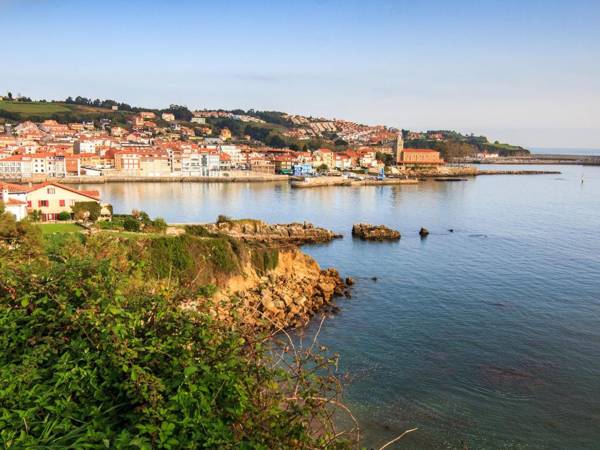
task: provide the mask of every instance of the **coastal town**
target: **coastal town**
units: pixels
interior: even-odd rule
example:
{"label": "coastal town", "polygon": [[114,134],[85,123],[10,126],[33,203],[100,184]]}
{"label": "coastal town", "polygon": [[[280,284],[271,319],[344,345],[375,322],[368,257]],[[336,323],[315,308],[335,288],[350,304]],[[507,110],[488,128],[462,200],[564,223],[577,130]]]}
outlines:
{"label": "coastal town", "polygon": [[89,202],[100,204],[99,220],[110,218],[109,206],[101,203],[99,192],[73,189],[70,185],[92,183],[140,181],[274,181],[289,180],[293,188],[398,184],[417,184],[422,177],[470,176],[479,174],[520,173],[515,171],[481,171],[463,163],[499,161],[507,155],[528,155],[528,151],[520,147],[488,142],[487,138],[447,131],[416,132],[379,125],[369,126],[345,120],[249,110],[190,110],[183,106],[173,105],[163,110],[146,110],[110,100],[93,100],[82,97],[68,98],[63,102],[33,101],[26,97],[9,95],[0,97],[0,180],[4,207],[19,220],[35,214],[37,221],[75,220],[74,205]]}
{"label": "coastal town", "polygon": [[[356,170],[378,174],[387,166],[385,162],[390,160],[401,165],[440,165],[444,163],[438,151],[431,149],[398,148],[395,142],[391,145],[361,145],[341,151],[325,148],[298,150],[271,147],[254,143],[232,142],[231,132],[226,128],[222,129],[218,137],[196,137],[190,128],[176,124],[167,129],[157,129],[154,112],[141,112],[131,118],[131,130],[118,126],[97,128],[93,122],[60,124],[55,120],[45,120],[39,123],[27,121],[13,125],[4,125],[0,131],[0,179],[11,181],[41,181],[61,179],[95,177],[231,177],[283,175],[310,175],[335,171]],[[161,119],[170,122],[174,120],[171,113],[163,113]],[[387,133],[389,138],[399,135]],[[239,120],[247,120],[243,115]]]}

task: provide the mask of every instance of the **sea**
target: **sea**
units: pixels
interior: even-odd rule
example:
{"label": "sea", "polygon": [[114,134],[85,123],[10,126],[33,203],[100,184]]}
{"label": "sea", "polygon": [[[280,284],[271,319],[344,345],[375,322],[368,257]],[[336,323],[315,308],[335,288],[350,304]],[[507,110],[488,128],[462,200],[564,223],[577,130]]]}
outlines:
{"label": "sea", "polygon": [[[351,299],[338,299],[340,312],[328,318],[319,333],[318,342],[340,357],[339,371],[348,376],[343,398],[361,424],[362,444],[367,448],[378,448],[407,429],[418,428],[387,449],[600,449],[600,166],[519,166],[524,169],[559,170],[560,174],[516,176],[482,176],[457,182],[426,181],[416,185],[293,189],[286,183],[130,183],[85,185],[100,190],[104,200],[113,204],[115,212],[128,212],[136,208],[175,223],[213,222],[220,213],[236,218],[255,218],[274,223],[308,222],[340,232],[345,236],[328,244],[303,247],[323,267],[333,267],[356,280]],[[385,224],[403,233],[400,242],[374,243],[351,238],[353,223]],[[316,332],[317,321],[303,332],[309,340]],[[425,239],[418,236],[421,226],[431,231]]]}

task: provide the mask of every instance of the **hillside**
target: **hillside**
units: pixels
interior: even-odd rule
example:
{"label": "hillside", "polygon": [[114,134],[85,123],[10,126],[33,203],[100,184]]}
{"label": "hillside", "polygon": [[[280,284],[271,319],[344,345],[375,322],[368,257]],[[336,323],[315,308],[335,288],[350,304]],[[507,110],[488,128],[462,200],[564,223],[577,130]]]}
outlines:
{"label": "hillside", "polygon": [[[236,110],[208,110],[190,111],[186,106],[174,105],[163,109],[141,108],[111,100],[90,99],[78,96],[74,98],[69,97],[64,101],[32,101],[0,100],[0,123],[8,121],[19,122],[28,120],[38,122],[51,119],[61,123],[92,121],[99,125],[101,120],[105,124],[128,127],[128,119],[137,112],[146,111],[157,113],[156,123],[159,127],[168,128],[171,124],[160,119],[161,113],[173,113],[176,123],[190,128],[197,137],[218,137],[226,128],[231,134],[232,141],[278,148],[289,148],[295,151],[328,148],[337,151],[366,146],[386,148],[389,153],[394,146],[399,130],[382,125],[371,126],[339,119],[293,115],[278,111]],[[402,130],[406,147],[438,149],[446,159],[474,156],[480,152],[497,153],[501,156],[513,156],[530,154],[528,150],[522,147],[498,142],[491,142],[484,136],[464,135],[453,131],[443,130],[420,132]],[[191,121],[199,118],[201,123]]]}
{"label": "hillside", "polygon": [[109,108],[96,107],[92,106],[75,104],[70,104],[63,102],[34,102],[10,101],[0,100],[0,120],[20,122],[30,120],[28,121],[40,122],[50,119],[55,120],[61,123],[91,121],[96,121],[105,118],[111,119],[112,122],[121,124],[126,122],[128,116],[133,113],[125,111],[115,111]]}

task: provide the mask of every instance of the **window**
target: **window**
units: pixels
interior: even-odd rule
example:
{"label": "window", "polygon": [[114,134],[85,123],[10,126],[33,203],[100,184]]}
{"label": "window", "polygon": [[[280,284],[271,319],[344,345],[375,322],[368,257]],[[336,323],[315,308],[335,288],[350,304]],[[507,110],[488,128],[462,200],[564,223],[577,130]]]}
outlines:
{"label": "window", "polygon": [[38,207],[48,207],[48,200],[39,200],[38,203]]}
{"label": "window", "polygon": [[30,208],[32,207],[32,203],[31,201],[27,201],[27,207]]}
{"label": "window", "polygon": [[59,206],[64,207],[65,205],[65,200],[59,200]]}
{"label": "window", "polygon": [[50,194],[55,194],[55,188],[47,188],[47,193]]}

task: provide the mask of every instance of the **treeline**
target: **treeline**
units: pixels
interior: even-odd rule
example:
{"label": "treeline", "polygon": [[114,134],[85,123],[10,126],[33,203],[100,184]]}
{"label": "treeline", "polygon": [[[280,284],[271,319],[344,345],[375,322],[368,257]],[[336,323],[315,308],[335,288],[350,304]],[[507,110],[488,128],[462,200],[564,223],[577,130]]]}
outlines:
{"label": "treeline", "polygon": [[[0,117],[9,121],[19,122],[30,121],[38,123],[48,120],[54,120],[62,124],[84,122],[93,122],[98,126],[102,120],[108,118],[105,113],[79,112],[75,111],[47,113],[48,114],[18,112],[8,111],[0,109]],[[115,111],[110,116],[111,124],[116,125],[126,125],[129,114],[123,112]]]}
{"label": "treeline", "polygon": [[130,111],[137,112],[145,110],[137,107],[133,107],[126,103],[118,102],[114,100],[108,99],[104,100],[96,99],[92,100],[85,97],[80,96],[72,97],[70,96],[65,99],[65,103],[69,104],[87,106],[94,107],[110,109],[114,106],[117,106],[119,110],[126,111]]}

